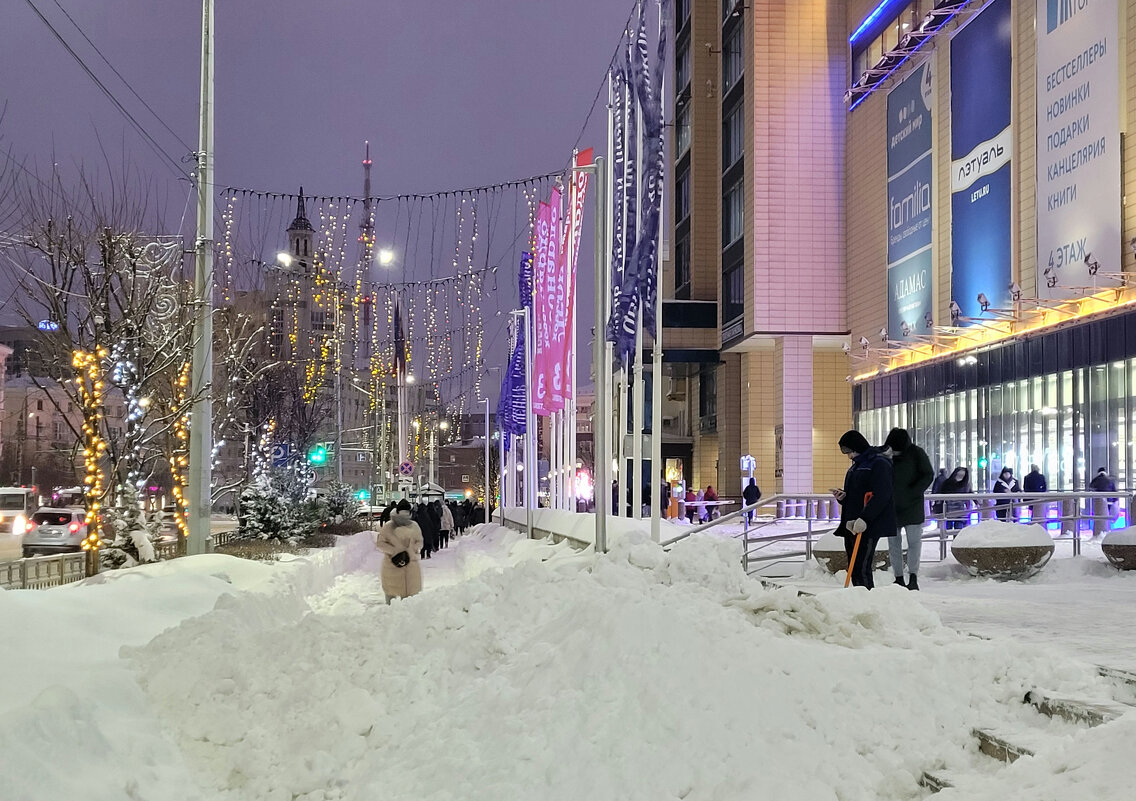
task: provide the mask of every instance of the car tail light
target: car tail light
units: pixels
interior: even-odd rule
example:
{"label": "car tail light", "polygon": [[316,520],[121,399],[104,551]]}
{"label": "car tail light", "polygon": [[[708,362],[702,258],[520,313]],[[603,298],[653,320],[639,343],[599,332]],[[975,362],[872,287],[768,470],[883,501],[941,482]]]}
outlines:
{"label": "car tail light", "polygon": [[28,521],[25,526],[25,533],[31,532],[37,525],[35,521]]}
{"label": "car tail light", "polygon": [[80,524],[76,522],[72,522],[69,527],[70,533],[77,533],[80,528]]}

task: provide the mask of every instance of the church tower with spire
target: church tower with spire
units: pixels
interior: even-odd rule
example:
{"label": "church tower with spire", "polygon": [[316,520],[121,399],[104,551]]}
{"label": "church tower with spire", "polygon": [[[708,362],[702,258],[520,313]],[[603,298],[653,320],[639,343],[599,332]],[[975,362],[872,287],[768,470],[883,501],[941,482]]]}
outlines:
{"label": "church tower with spire", "polygon": [[313,236],[314,230],[307,217],[303,187],[301,185],[298,197],[296,215],[286,231],[289,242],[289,253],[292,258],[292,268],[299,272],[309,274],[311,270],[313,251]]}

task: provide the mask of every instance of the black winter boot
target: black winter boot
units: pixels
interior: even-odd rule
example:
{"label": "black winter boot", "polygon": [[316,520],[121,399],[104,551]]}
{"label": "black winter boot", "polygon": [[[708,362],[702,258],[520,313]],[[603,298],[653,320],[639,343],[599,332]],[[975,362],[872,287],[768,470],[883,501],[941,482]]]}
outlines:
{"label": "black winter boot", "polygon": [[910,590],[917,591],[920,589],[918,585],[917,576],[913,574],[909,576],[909,580],[906,586]]}
{"label": "black winter boot", "polygon": [[903,576],[897,576],[895,579],[894,584],[904,587],[908,586],[904,581]]}

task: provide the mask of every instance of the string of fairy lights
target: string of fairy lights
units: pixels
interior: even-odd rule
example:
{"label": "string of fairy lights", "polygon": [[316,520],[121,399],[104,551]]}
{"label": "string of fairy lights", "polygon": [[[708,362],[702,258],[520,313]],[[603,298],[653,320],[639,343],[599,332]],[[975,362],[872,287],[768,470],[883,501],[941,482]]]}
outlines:
{"label": "string of fairy lights", "polygon": [[[344,375],[377,388],[394,374],[397,308],[410,372],[433,393],[439,417],[457,422],[467,410],[483,401],[487,342],[501,350],[498,361],[505,358],[505,312],[517,303],[512,292],[498,292],[498,272],[511,277],[524,247],[531,243],[538,199],[546,194],[557,175],[550,173],[498,184],[425,194],[360,197],[281,193],[239,188],[223,189],[218,287],[225,302],[235,302],[243,293],[263,291],[272,311],[272,334],[286,344],[284,361],[302,373],[304,401],[313,401],[328,388],[330,376]],[[288,227],[302,215],[310,227],[311,252],[302,254],[307,272],[280,273],[276,253],[289,245]],[[410,452],[421,453],[428,432],[425,425],[411,432]],[[375,412],[381,398],[371,392],[368,411]]]}

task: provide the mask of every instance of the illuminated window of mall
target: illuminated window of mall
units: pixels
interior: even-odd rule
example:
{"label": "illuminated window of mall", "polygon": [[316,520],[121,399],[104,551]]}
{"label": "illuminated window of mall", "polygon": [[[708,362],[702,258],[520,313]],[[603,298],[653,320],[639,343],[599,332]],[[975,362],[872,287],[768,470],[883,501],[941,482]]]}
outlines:
{"label": "illuminated window of mall", "polygon": [[931,0],[881,0],[856,28],[849,39],[851,58],[850,79],[854,86],[865,72],[876,64],[884,55],[898,46],[904,35],[918,27],[931,9],[942,3]]}

